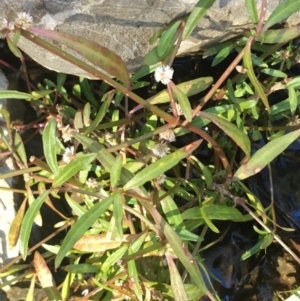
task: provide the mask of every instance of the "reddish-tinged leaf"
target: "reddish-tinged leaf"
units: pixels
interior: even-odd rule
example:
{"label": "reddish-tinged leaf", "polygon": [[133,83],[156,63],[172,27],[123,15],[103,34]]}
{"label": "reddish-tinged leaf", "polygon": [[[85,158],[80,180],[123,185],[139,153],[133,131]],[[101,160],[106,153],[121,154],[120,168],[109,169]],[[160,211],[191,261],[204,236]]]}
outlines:
{"label": "reddish-tinged leaf", "polygon": [[86,252],[102,252],[119,247],[121,244],[126,243],[131,243],[137,239],[140,235],[136,234],[124,234],[122,238],[123,239],[116,238],[118,239],[109,239],[106,234],[94,234],[90,235],[85,235],[80,238],[75,244],[73,247],[74,249]]}
{"label": "reddish-tinged leaf", "polygon": [[49,30],[34,27],[30,27],[30,32],[34,33],[41,36],[52,39],[74,50],[88,60],[93,64],[102,69],[110,75],[115,77],[123,82],[129,90],[131,86],[129,73],[125,63],[120,56],[115,53],[107,48],[93,41],[88,40],[84,38],[69,34],[66,33]]}
{"label": "reddish-tinged leaf", "polygon": [[56,286],[54,280],[50,271],[45,260],[44,259],[38,251],[37,250],[34,254],[34,258],[33,262],[34,268],[40,283],[43,288],[50,287],[54,287]]}

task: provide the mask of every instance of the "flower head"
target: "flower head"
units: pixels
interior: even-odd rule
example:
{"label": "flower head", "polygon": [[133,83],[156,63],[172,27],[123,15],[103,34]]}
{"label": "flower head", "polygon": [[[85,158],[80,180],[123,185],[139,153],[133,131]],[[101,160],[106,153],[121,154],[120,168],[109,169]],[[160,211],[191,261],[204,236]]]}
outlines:
{"label": "flower head", "polygon": [[161,82],[166,85],[172,80],[173,73],[174,71],[171,67],[167,65],[168,66],[161,65],[163,66],[158,67],[155,71],[154,77],[155,77],[156,82]]}
{"label": "flower head", "polygon": [[160,158],[165,156],[166,155],[170,152],[170,148],[168,147],[166,143],[160,142],[161,143],[157,143],[152,150],[153,154],[158,157],[160,157]]}
{"label": "flower head", "polygon": [[87,186],[90,188],[96,188],[100,185],[99,184],[95,178],[88,178],[86,182]]}
{"label": "flower head", "polygon": [[166,131],[159,134],[159,138],[167,141],[172,142],[176,141],[176,139],[174,131],[169,129],[170,130],[166,130]]}
{"label": "flower head", "polygon": [[10,31],[14,30],[15,26],[14,22],[8,22],[7,19],[4,18],[2,22],[2,28],[0,29],[6,29]]}
{"label": "flower head", "polygon": [[62,157],[63,162],[68,163],[73,159],[75,155],[74,150],[74,146],[70,146],[72,147],[67,147],[65,150],[64,154],[63,155],[63,159]]}
{"label": "flower head", "polygon": [[66,142],[70,141],[71,140],[73,136],[73,131],[74,131],[71,127],[70,129],[70,125],[66,125],[68,126],[62,127],[60,128],[62,135],[63,141]]}
{"label": "flower head", "polygon": [[19,28],[26,29],[29,27],[33,20],[32,16],[25,12],[22,12],[17,14],[17,18],[15,20],[15,26]]}

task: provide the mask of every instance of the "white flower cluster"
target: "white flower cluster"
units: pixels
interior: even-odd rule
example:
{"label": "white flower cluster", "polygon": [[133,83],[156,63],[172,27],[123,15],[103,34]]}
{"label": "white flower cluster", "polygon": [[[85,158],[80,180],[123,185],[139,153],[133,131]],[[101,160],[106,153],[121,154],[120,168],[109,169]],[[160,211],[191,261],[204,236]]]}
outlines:
{"label": "white flower cluster", "polygon": [[33,20],[32,16],[25,12],[19,12],[21,13],[17,13],[17,16],[14,21],[8,21],[8,20],[4,18],[2,22],[2,26],[1,30],[6,29],[10,31],[14,30],[16,28],[28,29],[28,28],[31,24],[33,21]]}
{"label": "white flower cluster", "polygon": [[171,67],[167,65],[168,66],[161,65],[163,66],[158,67],[155,71],[154,75],[156,82],[160,82],[165,85],[167,85],[172,79],[174,71]]}

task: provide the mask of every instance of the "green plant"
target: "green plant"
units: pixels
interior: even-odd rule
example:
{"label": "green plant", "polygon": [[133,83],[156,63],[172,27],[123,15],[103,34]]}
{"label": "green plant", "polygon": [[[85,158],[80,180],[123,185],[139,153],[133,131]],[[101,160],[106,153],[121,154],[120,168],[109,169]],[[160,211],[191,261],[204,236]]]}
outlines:
{"label": "green plant", "polygon": [[[253,255],[276,239],[300,262],[299,258],[273,232],[276,228],[271,210],[263,208],[261,204],[240,181],[257,173],[300,136],[299,125],[289,125],[299,105],[299,77],[288,78],[286,72],[299,54],[290,41],[299,35],[298,28],[268,29],[300,9],[299,2],[288,0],[280,5],[263,25],[266,1],[262,1],[262,8],[259,18],[254,1],[246,1],[248,10],[256,29],[245,32],[243,37],[206,50],[204,56],[215,55],[213,65],[219,64],[234,48],[240,53],[216,83],[212,86],[212,77],[200,78],[176,85],[172,80],[172,65],[181,41],[189,36],[200,19],[215,1],[211,0],[199,0],[188,19],[175,21],[169,28],[155,33],[151,40],[158,43],[145,57],[145,65],[132,76],[118,55],[96,43],[74,36],[30,26],[30,16],[20,13],[13,24],[9,19],[0,33],[6,38],[11,50],[23,63],[29,93],[13,91],[1,91],[0,98],[21,98],[30,101],[40,117],[38,126],[43,129],[42,137],[45,159],[29,158],[33,166],[29,167],[21,136],[17,134],[14,141],[1,136],[7,152],[13,155],[21,170],[0,176],[6,178],[20,174],[28,174],[23,202],[11,229],[10,242],[12,246],[19,240],[23,259],[38,246],[28,250],[28,243],[33,222],[37,222],[38,213],[43,203],[50,203],[49,197],[58,198],[64,197],[74,213],[71,218],[64,217],[57,232],[67,229],[67,233],[60,246],[42,245],[46,251],[42,255],[36,251],[34,257],[35,272],[50,300],[69,300],[71,285],[76,282],[85,283],[85,275],[91,275],[93,285],[87,295],[103,300],[153,300],[157,299],[196,300],[206,294],[212,301],[220,298],[207,287],[202,275],[208,274],[199,252],[209,246],[203,246],[203,239],[209,230],[219,233],[215,220],[243,222],[255,219],[265,228],[257,244],[243,258]],[[66,75],[58,73],[56,83],[46,80],[32,91],[22,53],[16,46],[20,35],[89,72],[104,82],[98,85],[81,78],[72,88],[72,93],[65,87]],[[156,80],[166,85],[166,89],[146,100],[133,91],[150,83],[140,79],[154,71]],[[59,290],[52,282],[46,262],[53,260],[57,269],[66,257],[69,263],[64,268],[68,273]],[[215,153],[215,164],[204,165],[193,153],[202,144],[205,139]],[[271,141],[252,156],[250,136],[256,135],[266,130]],[[267,96],[277,89],[287,89],[290,98],[270,107]],[[47,42],[38,36],[61,43],[80,54],[94,66],[87,64]],[[169,143],[189,132],[202,138],[179,148]],[[28,265],[1,268],[2,275],[19,272],[18,280],[28,274]],[[211,87],[193,110],[188,98],[203,91]],[[212,122],[218,129],[214,136],[208,133],[203,128]],[[219,92],[223,96],[215,105],[203,110],[206,103],[214,97],[217,101]],[[242,61],[241,72],[232,79],[227,76]],[[272,127],[272,121],[285,117],[286,125]],[[188,205],[183,211],[175,201],[177,197],[184,199]],[[2,109],[1,114],[6,117],[6,127],[10,128],[9,114]],[[238,147],[245,154],[241,164],[237,154]],[[240,204],[249,214],[243,215],[234,204]],[[38,185],[39,196],[35,198],[33,185]],[[194,229],[202,227],[202,234],[194,234]],[[258,70],[266,75],[263,79],[257,76]],[[171,114],[165,109],[169,102],[171,106]],[[128,104],[135,103],[134,108],[129,111]],[[25,213],[26,202],[32,201]],[[196,174],[196,178],[189,177],[192,171]],[[182,175],[181,168],[186,170],[186,176]],[[76,99],[76,103],[71,101],[70,95]],[[262,126],[255,125],[266,120]],[[129,127],[135,122],[136,128]],[[32,284],[36,279],[32,275]]]}

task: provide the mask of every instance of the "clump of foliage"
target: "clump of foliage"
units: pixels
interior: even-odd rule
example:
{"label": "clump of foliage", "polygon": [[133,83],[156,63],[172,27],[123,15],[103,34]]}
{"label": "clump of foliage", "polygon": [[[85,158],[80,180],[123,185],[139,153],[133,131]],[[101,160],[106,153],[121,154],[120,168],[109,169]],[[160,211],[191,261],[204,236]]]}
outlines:
{"label": "clump of foliage", "polygon": [[[253,1],[246,1],[249,14],[256,29],[247,31],[242,38],[222,43],[205,51],[204,56],[215,55],[212,65],[218,65],[234,48],[239,54],[215,84],[211,77],[199,78],[176,85],[172,80],[173,72],[171,67],[181,42],[189,36],[201,18],[215,1],[200,0],[186,20],[176,21],[153,35],[150,41],[157,44],[145,57],[145,65],[134,74],[129,74],[126,65],[118,55],[95,42],[67,34],[33,27],[29,15],[22,13],[14,21],[9,17],[0,33],[5,37],[11,50],[23,63],[28,85],[28,93],[13,91],[1,91],[1,98],[21,98],[30,101],[40,120],[35,126],[41,129],[45,158],[27,158],[21,135],[13,131],[7,114],[3,111],[12,140],[2,135],[3,142],[20,167],[20,171],[0,176],[6,178],[20,174],[26,174],[24,199],[11,228],[10,245],[14,246],[19,241],[23,260],[39,246],[27,249],[33,222],[38,222],[40,209],[44,202],[51,205],[50,198],[65,198],[72,211],[72,217],[63,216],[55,232],[68,231],[60,245],[43,244],[44,253],[34,252],[34,272],[26,265],[8,265],[2,269],[2,276],[17,273],[14,281],[31,274],[32,284],[38,279],[50,300],[70,300],[70,287],[75,283],[89,288],[84,292],[89,300],[197,300],[206,294],[212,301],[220,299],[203,277],[209,275],[200,252],[207,247],[203,242],[208,230],[219,233],[215,220],[243,222],[255,219],[261,226],[258,243],[241,258],[246,259],[269,245],[275,237],[299,262],[298,258],[273,231],[275,227],[271,208],[265,209],[241,181],[259,172],[300,136],[299,125],[291,125],[299,104],[299,77],[289,78],[285,72],[299,59],[298,49],[290,42],[300,34],[298,28],[268,29],[300,9],[300,2],[288,0],[279,5],[263,25],[266,1],[262,0],[260,16]],[[27,75],[23,55],[16,46],[20,35],[81,68],[103,82],[97,84],[82,78],[72,88],[70,93],[65,86],[67,75],[58,73],[56,82],[47,80],[32,91]],[[145,100],[133,91],[148,84],[143,78],[154,72],[155,80],[167,85],[165,89]],[[214,162],[206,165],[193,153],[205,140],[214,152]],[[67,274],[64,281],[56,287],[47,264],[54,260],[55,268],[60,266],[65,258],[68,263],[63,267]],[[267,96],[280,88],[288,90],[289,98],[271,107]],[[251,138],[260,139],[262,130],[269,134],[269,142],[251,156]],[[46,38],[62,44],[79,53],[91,64],[87,64],[41,38]],[[192,132],[198,139],[180,148],[175,147],[175,139]],[[188,98],[197,94],[210,88],[193,109]],[[213,135],[204,129],[212,122],[219,130]],[[272,122],[283,118],[287,123],[279,127],[272,126]],[[206,103],[214,97],[216,105],[203,109]],[[186,201],[183,209],[175,202],[178,197]],[[227,77],[236,67],[239,72],[233,79]],[[261,127],[254,127],[260,120],[268,120]],[[237,155],[238,148],[245,154],[242,160]],[[32,189],[37,185],[39,193],[37,198]],[[201,235],[193,230],[201,228]],[[242,206],[244,213],[235,206]],[[69,92],[76,101],[72,101]]]}

